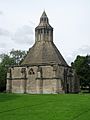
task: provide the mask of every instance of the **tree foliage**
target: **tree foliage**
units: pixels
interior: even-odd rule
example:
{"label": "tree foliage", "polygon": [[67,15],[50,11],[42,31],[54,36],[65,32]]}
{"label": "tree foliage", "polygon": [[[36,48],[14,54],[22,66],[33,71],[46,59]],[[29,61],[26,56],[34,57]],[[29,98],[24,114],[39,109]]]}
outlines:
{"label": "tree foliage", "polygon": [[15,61],[16,64],[19,64],[24,57],[25,57],[26,53],[26,51],[16,50],[12,49],[12,51],[10,53],[10,57],[12,57]]}
{"label": "tree foliage", "polygon": [[80,84],[82,88],[85,87],[89,87],[89,92],[90,90],[90,56],[88,55],[86,56],[77,56],[76,61],[75,59],[74,63],[72,63],[72,67],[75,69],[76,69],[77,74],[80,81]]}
{"label": "tree foliage", "polygon": [[1,62],[0,63],[0,90],[1,92],[5,90],[6,86],[7,70],[9,68],[6,66],[15,65],[16,65],[20,63],[20,62],[26,54],[26,52],[25,51],[17,50],[12,50],[9,55],[5,54],[1,54],[0,57]]}

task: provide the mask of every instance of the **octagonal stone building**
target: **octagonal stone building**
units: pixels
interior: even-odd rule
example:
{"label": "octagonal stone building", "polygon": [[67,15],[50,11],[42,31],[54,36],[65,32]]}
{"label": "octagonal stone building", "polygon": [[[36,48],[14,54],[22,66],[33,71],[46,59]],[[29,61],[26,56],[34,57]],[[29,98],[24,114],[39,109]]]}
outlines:
{"label": "octagonal stone building", "polygon": [[10,66],[8,70],[7,77],[7,83],[6,88],[7,92],[18,93],[22,93],[41,94],[48,94],[65,93],[78,93],[80,89],[79,88],[79,82],[77,78],[77,76],[74,70],[69,66],[68,65],[59,51],[55,45],[53,41],[53,29],[49,23],[49,20],[45,12],[46,11],[44,11],[40,19],[40,23],[39,24],[35,29],[35,43],[29,50],[26,56],[20,65],[16,66]]}

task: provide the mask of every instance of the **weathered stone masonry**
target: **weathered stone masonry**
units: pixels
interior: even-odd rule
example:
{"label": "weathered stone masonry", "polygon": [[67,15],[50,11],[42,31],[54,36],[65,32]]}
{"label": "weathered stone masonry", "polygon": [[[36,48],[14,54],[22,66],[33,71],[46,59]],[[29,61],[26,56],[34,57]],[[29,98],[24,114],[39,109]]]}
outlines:
{"label": "weathered stone masonry", "polygon": [[22,65],[14,66],[10,66],[8,70],[7,77],[7,92],[18,93],[26,93],[37,94],[41,94],[45,93],[48,94],[53,93],[51,94],[62,93],[78,93],[79,91],[79,82],[77,78],[77,76],[74,70],[70,67],[67,64],[63,57],[58,50],[53,42],[53,28],[50,26],[48,18],[45,12],[46,11],[44,11],[40,19],[40,23],[39,24],[35,29],[35,43],[32,48],[30,48],[28,53],[27,54],[27,55],[21,64]]}

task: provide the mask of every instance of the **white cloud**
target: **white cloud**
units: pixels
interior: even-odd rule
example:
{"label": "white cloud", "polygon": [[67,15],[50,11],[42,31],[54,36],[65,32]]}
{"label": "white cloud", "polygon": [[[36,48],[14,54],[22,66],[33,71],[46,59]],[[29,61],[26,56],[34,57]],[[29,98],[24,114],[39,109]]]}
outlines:
{"label": "white cloud", "polygon": [[9,31],[2,28],[0,28],[0,36],[10,36],[11,34]]}
{"label": "white cloud", "polygon": [[[3,49],[9,51],[7,50],[11,48],[20,49],[27,49],[31,47],[31,45],[34,41],[33,34],[29,31],[32,31],[32,28],[26,27],[28,28],[22,26],[28,24],[33,27],[34,26],[35,27],[38,25],[39,21],[39,19],[43,11],[42,7],[46,9],[46,12],[49,18],[50,23],[54,29],[54,40],[57,45],[58,49],[62,49],[60,51],[69,63],[73,61],[76,57],[78,55],[84,55],[89,54],[90,51],[89,46],[85,47],[82,46],[85,45],[90,45],[90,0],[85,0],[87,1],[81,0],[83,1],[79,0],[73,1],[72,0],[66,1],[67,0],[59,1],[52,1],[52,5],[51,6],[51,1],[45,0],[47,1],[17,1],[19,0],[13,1],[11,0],[3,2],[5,1],[3,0],[4,1],[0,2],[0,27],[12,31],[13,35],[9,36],[4,36],[6,37],[2,38],[1,39],[2,35],[0,35],[0,49],[3,48]],[[4,10],[4,14],[3,12]],[[16,30],[17,28],[17,32]]]}
{"label": "white cloud", "polygon": [[89,45],[86,45],[82,46],[82,47],[78,49],[79,54],[84,55],[85,55],[89,54],[90,56],[90,46]]}
{"label": "white cloud", "polygon": [[32,27],[28,26],[29,25],[24,25],[24,26],[18,29],[17,30],[15,34],[13,35],[12,39],[15,43],[20,44],[32,44],[33,42],[33,32]]}
{"label": "white cloud", "polygon": [[16,49],[26,50],[30,48],[34,42],[33,33],[32,27],[28,26],[29,25],[25,25],[20,28],[16,30],[18,31],[15,32],[12,32],[12,33],[8,30],[6,30],[2,28],[0,28],[0,55],[2,53],[6,53],[12,50],[13,48]]}
{"label": "white cloud", "polygon": [[86,56],[86,55],[90,55],[90,46],[89,45],[85,45],[83,46],[78,49],[74,51],[70,54],[69,53],[66,57],[67,61],[69,64],[70,66],[71,62],[74,62],[75,58],[76,60],[77,55]]}

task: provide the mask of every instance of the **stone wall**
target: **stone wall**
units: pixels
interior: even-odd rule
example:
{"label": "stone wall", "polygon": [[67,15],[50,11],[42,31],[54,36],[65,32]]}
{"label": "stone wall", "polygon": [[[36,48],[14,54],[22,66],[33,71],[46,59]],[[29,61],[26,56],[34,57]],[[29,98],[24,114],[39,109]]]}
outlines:
{"label": "stone wall", "polygon": [[[8,92],[17,93],[28,93],[35,94],[33,93],[41,94],[43,93],[48,94],[53,93],[51,94],[60,93],[75,92],[76,88],[78,92],[78,84],[77,84],[78,82],[75,77],[73,73],[72,74],[73,77],[69,77],[70,73],[69,71],[70,71],[69,69],[59,65],[49,65],[45,66],[45,65],[43,66],[35,66],[19,67],[13,67],[9,68],[9,72],[7,74],[7,90]],[[66,68],[67,72],[67,76],[65,77],[64,73]]]}

